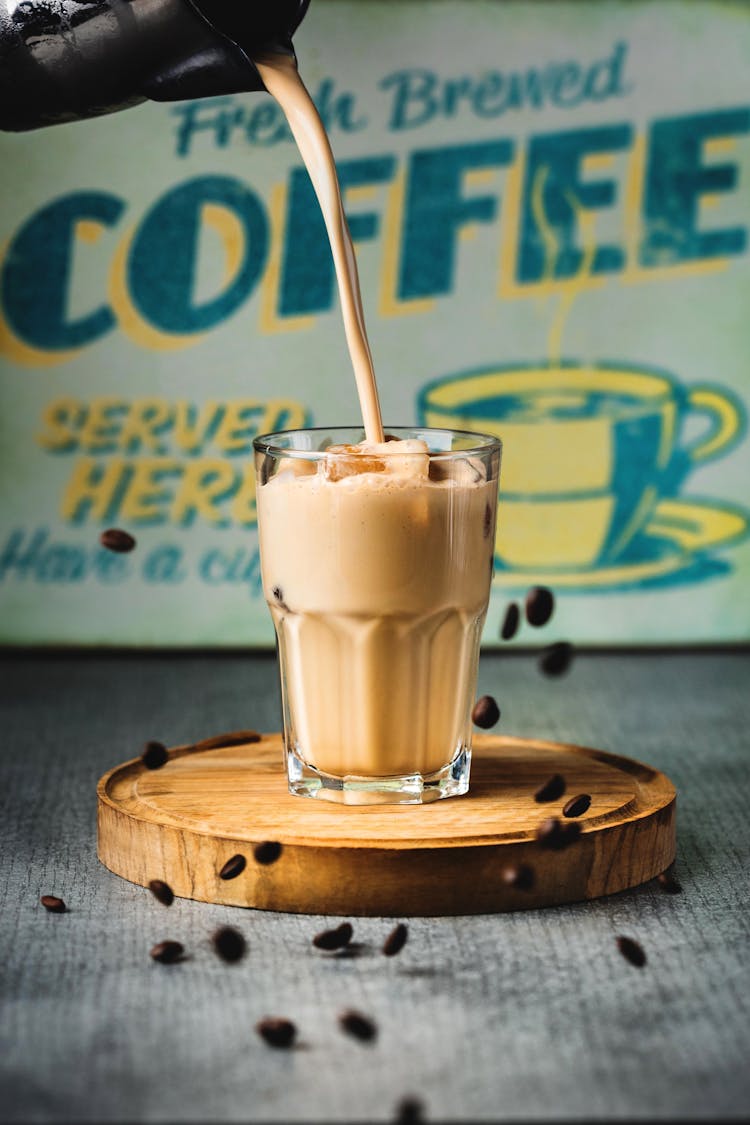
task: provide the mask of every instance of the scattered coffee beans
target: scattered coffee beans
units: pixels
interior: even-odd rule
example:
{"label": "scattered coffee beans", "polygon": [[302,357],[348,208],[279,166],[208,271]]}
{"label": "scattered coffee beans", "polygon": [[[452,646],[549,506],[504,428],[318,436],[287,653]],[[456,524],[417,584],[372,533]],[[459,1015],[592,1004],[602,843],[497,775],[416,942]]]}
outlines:
{"label": "scattered coffee beans", "polygon": [[631,938],[621,935],[616,938],[616,943],[619,950],[623,957],[631,964],[640,968],[644,966],[647,960],[645,952],[638,942]]}
{"label": "scattered coffee beans", "polygon": [[136,545],[136,539],[126,531],[114,528],[110,528],[101,533],[99,539],[102,546],[111,551],[118,553],[127,553],[133,550]]}
{"label": "scattered coffee beans", "polygon": [[511,640],[516,634],[518,630],[520,622],[520,611],[517,603],[511,602],[507,607],[501,629],[501,638],[506,641]]}
{"label": "scattered coffee beans", "polygon": [[382,950],[383,954],[390,957],[398,954],[403,948],[407,941],[408,935],[408,928],[405,923],[400,923],[395,926],[386,939],[383,945]]}
{"label": "scattered coffee beans", "polygon": [[577,817],[583,815],[589,808],[591,804],[591,796],[588,794],[579,794],[568,801],[563,807],[563,815],[567,818]]}
{"label": "scattered coffee beans", "polygon": [[377,1030],[375,1023],[368,1017],[354,1010],[349,1009],[341,1013],[338,1018],[340,1026],[344,1032],[363,1042],[371,1042],[376,1038]]}
{"label": "scattered coffee beans", "polygon": [[150,956],[155,960],[161,963],[170,964],[177,962],[183,957],[184,951],[182,944],[176,941],[167,940],[159,943],[150,950]]}
{"label": "scattered coffee beans", "polygon": [[678,894],[682,892],[682,886],[671,871],[668,870],[657,875],[657,880],[660,887],[665,893],[672,894]]}
{"label": "scattered coffee beans", "polygon": [[236,854],[228,859],[224,864],[219,872],[219,877],[223,880],[230,880],[239,876],[244,870],[246,866],[246,858],[240,854]]}
{"label": "scattered coffee beans", "polygon": [[528,864],[509,864],[502,869],[501,876],[504,882],[508,885],[520,890],[531,890],[535,881],[535,877],[533,869]]}
{"label": "scattered coffee beans", "polygon": [[240,731],[229,732],[205,739],[192,745],[191,749],[200,751],[225,748],[259,742],[262,736],[257,732],[252,730],[238,730]]}
{"label": "scattered coffee beans", "polygon": [[411,1096],[406,1096],[400,1100],[396,1107],[396,1115],[394,1119],[396,1125],[420,1125],[425,1121],[423,1104],[418,1098]]}
{"label": "scattered coffee beans", "polygon": [[293,1045],[297,1031],[295,1024],[288,1019],[277,1017],[268,1017],[259,1021],[255,1027],[256,1031],[264,1040],[269,1045],[276,1048],[288,1048]]}
{"label": "scattered coffee beans", "polygon": [[539,659],[539,667],[541,672],[548,677],[556,677],[561,676],[567,672],[573,659],[573,646],[567,642],[558,642],[544,649]]}
{"label": "scattered coffee beans", "polygon": [[500,717],[500,710],[496,702],[491,696],[486,695],[479,698],[476,702],[473,708],[471,717],[474,724],[483,729],[487,729],[495,725],[498,721]]}
{"label": "scattered coffee beans", "polygon": [[528,591],[525,601],[525,613],[528,623],[534,627],[541,627],[547,624],[552,616],[554,608],[554,597],[552,593],[547,587],[535,586]]}
{"label": "scattered coffee beans", "polygon": [[160,768],[168,761],[168,752],[166,748],[162,743],[155,741],[150,741],[145,744],[141,757],[142,762],[148,769],[153,770]]}
{"label": "scattered coffee beans", "polygon": [[170,906],[174,900],[174,894],[170,886],[162,880],[154,879],[149,882],[148,887],[155,898],[161,903],[166,906]]}
{"label": "scattered coffee beans", "polygon": [[242,933],[230,926],[224,926],[216,930],[211,939],[214,948],[218,956],[227,963],[234,963],[242,959],[246,950],[246,941]]}
{"label": "scattered coffee beans", "polygon": [[556,800],[564,794],[566,788],[566,784],[565,780],[561,774],[555,773],[541,786],[537,790],[534,795],[534,800],[538,803],[544,803]]}
{"label": "scattered coffee beans", "polygon": [[554,850],[562,850],[573,844],[580,836],[581,832],[580,823],[573,821],[565,824],[555,817],[549,817],[538,826],[536,833],[537,840],[542,847]]}
{"label": "scattered coffee beans", "polygon": [[270,865],[278,860],[282,852],[282,845],[277,842],[268,841],[255,845],[253,851],[256,862],[262,865]]}
{"label": "scattered coffee beans", "polygon": [[67,909],[63,900],[57,896],[49,895],[41,895],[40,902],[47,911],[53,913],[64,913]]}
{"label": "scattered coffee beans", "polygon": [[337,950],[345,947],[351,940],[353,932],[353,928],[350,923],[345,922],[337,927],[320,932],[313,939],[313,945],[321,950],[332,951]]}

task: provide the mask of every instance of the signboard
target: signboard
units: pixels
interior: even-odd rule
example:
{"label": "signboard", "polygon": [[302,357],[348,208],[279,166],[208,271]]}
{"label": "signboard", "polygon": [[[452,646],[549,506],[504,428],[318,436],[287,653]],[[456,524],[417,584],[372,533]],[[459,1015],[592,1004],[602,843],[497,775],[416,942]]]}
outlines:
{"label": "signboard", "polygon": [[[315,0],[295,39],[301,70],[331,133],[355,241],[386,424],[447,425],[498,433],[504,441],[496,572],[484,643],[495,644],[506,603],[539,582],[559,595],[555,627],[565,639],[593,643],[742,641],[750,638],[750,443],[746,431],[750,390],[750,102],[747,83],[750,11],[744,3],[514,3]],[[0,209],[0,641],[220,646],[274,643],[260,588],[251,443],[254,434],[306,424],[352,424],[359,414],[325,234],[312,190],[280,112],[265,93],[167,105],[147,104],[120,114],[0,139],[3,192]],[[114,556],[98,546],[99,532],[122,526],[138,539],[133,554]]]}

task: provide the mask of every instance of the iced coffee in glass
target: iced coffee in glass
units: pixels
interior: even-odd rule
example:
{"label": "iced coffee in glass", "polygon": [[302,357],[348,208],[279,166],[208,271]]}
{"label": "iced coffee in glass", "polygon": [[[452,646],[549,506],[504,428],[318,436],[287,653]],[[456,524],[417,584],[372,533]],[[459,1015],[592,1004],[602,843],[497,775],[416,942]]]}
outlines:
{"label": "iced coffee in glass", "polygon": [[471,710],[475,694],[480,638],[488,604],[492,573],[501,443],[494,437],[456,431],[390,428],[385,443],[364,442],[361,430],[308,429],[263,436],[255,440],[258,515],[263,586],[278,640],[289,789],[294,793],[350,804],[419,803],[464,793],[468,790],[471,750]]}

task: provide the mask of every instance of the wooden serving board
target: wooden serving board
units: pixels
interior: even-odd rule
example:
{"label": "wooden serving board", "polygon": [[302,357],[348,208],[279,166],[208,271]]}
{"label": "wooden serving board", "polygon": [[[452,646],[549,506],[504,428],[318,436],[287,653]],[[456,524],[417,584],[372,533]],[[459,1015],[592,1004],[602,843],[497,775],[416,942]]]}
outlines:
{"label": "wooden serving board", "polygon": [[[553,742],[475,735],[470,794],[423,805],[349,807],[288,794],[280,734],[269,734],[252,744],[205,750],[193,747],[176,748],[163,768],[149,771],[138,758],[105,773],[98,785],[98,856],[115,873],[144,887],[152,878],[167,881],[177,896],[231,905],[301,913],[386,916],[490,913],[590,899],[638,885],[665,870],[675,857],[675,789],[666,776],[644,764],[598,750]],[[592,796],[591,808],[580,818],[581,838],[563,850],[549,850],[536,841],[536,828],[545,818],[560,814],[564,802],[581,792]],[[556,771],[567,780],[565,796],[553,802],[538,805],[532,794]],[[516,889],[504,880],[503,868],[521,863],[531,866],[535,877],[531,890]],[[283,845],[279,859],[267,866],[256,861],[253,847],[269,840]],[[227,860],[240,853],[248,864],[238,877],[225,881],[217,875]]]}

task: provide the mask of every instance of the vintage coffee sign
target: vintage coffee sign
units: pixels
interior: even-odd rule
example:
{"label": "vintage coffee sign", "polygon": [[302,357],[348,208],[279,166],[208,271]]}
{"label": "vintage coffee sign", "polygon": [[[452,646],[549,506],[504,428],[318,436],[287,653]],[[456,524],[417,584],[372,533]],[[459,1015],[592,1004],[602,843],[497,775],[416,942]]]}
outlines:
{"label": "vintage coffee sign", "polygon": [[[750,442],[747,437],[750,276],[750,103],[747,96],[750,14],[745,4],[639,2],[605,9],[595,3],[503,4],[315,0],[295,39],[301,69],[331,135],[360,264],[364,300],[386,423],[476,429],[501,436],[504,444],[493,592],[484,643],[497,645],[507,602],[542,582],[557,594],[556,616],[543,636],[595,643],[739,641],[750,637]],[[252,438],[275,428],[348,425],[359,418],[328,244],[315,197],[280,110],[267,95],[257,93],[134,108],[113,116],[21,134],[0,134],[3,192],[0,214],[0,638],[3,642],[271,645],[273,630],[260,590]],[[134,552],[114,556],[97,545],[102,528],[123,526],[138,539]],[[538,639],[524,627],[512,643]]]}

